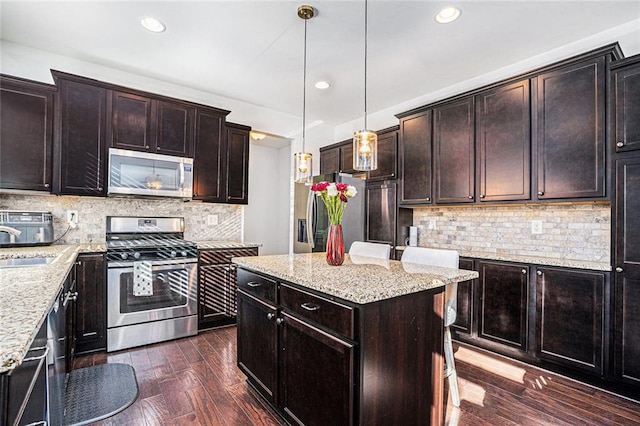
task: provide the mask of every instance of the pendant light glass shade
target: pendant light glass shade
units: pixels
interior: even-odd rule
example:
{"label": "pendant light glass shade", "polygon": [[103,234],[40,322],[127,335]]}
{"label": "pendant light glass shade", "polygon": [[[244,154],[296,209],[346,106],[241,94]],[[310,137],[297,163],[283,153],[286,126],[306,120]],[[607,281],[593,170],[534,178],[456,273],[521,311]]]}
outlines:
{"label": "pendant light glass shade", "polygon": [[310,153],[298,152],[300,153],[295,153],[294,159],[295,165],[295,182],[300,183],[311,183],[313,174],[312,167],[312,154]]}
{"label": "pendant light glass shade", "polygon": [[[370,130],[361,130],[354,133],[353,142],[353,168],[358,171],[371,171],[377,169],[377,134]],[[364,23],[365,34],[364,35],[364,127],[367,128],[367,46],[368,8],[367,0],[365,0]]]}
{"label": "pendant light glass shade", "polygon": [[368,130],[360,130],[354,134],[353,141],[353,169],[360,171],[369,171],[377,169],[377,144],[378,138],[375,132]]}
{"label": "pendant light glass shade", "polygon": [[315,16],[315,9],[311,6],[303,5],[298,8],[297,13],[298,17],[304,20],[304,55],[303,78],[303,102],[302,135],[302,152],[295,153],[294,158],[294,181],[297,183],[312,183],[312,154],[305,152],[306,132],[306,76],[307,54],[306,50],[307,46],[307,21]]}

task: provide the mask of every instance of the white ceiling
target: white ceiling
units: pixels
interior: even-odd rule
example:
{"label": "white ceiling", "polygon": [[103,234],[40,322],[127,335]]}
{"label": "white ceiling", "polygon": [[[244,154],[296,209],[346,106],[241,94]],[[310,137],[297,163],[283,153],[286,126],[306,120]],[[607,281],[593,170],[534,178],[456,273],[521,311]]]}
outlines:
{"label": "white ceiling", "polygon": [[[302,105],[303,22],[295,13],[300,4],[311,4],[318,13],[308,24],[308,50],[307,123],[319,120],[334,126],[362,117],[364,109],[364,1],[299,0],[295,1],[87,1],[64,2],[0,1],[0,36],[4,40],[227,97],[301,117]],[[367,91],[369,112],[382,110],[437,90],[498,69],[611,28],[640,19],[640,1],[451,1],[463,10],[461,19],[445,26],[434,21],[435,14],[448,3],[432,1],[369,0],[369,61]],[[139,25],[140,17],[155,16],[166,24],[168,30],[159,34],[149,33]],[[333,86],[325,91],[316,90],[312,84],[319,79],[329,80]]]}

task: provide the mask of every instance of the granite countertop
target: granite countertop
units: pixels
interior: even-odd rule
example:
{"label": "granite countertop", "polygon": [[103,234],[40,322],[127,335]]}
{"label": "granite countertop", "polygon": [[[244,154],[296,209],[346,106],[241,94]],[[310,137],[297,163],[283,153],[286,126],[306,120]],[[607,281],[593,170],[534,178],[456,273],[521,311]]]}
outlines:
{"label": "granite countertop", "polygon": [[196,244],[198,249],[202,250],[211,249],[221,249],[244,248],[248,248],[261,247],[263,244],[247,242],[229,241],[191,241]]}
{"label": "granite countertop", "polygon": [[[465,251],[463,250],[458,252],[461,257],[513,262],[547,266],[554,266],[581,269],[601,271],[611,271],[612,269],[610,262],[603,262],[582,260],[570,259],[554,258],[539,256],[490,253],[485,252]],[[406,246],[396,246],[395,250],[404,250]]]}
{"label": "granite countertop", "polygon": [[304,254],[280,255],[232,258],[233,262],[242,267],[302,286],[355,303],[364,304],[440,287],[449,284],[477,278],[479,274],[474,271],[446,268],[358,256],[345,255],[345,260],[342,266],[329,266],[326,262],[324,252]]}
{"label": "granite countertop", "polygon": [[107,247],[103,244],[82,244],[78,245],[59,245],[0,249],[0,259],[15,258],[48,257],[57,258],[48,265],[10,268],[0,268],[0,337],[0,373],[4,373],[18,366],[22,361],[37,332],[45,320],[61,288],[79,253],[104,252]]}

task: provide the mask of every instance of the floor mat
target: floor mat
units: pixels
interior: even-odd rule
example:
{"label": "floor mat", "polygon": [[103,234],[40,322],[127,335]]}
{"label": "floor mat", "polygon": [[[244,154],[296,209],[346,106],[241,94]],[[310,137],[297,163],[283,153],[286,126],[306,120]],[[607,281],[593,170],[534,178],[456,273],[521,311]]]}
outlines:
{"label": "floor mat", "polygon": [[95,366],[73,370],[69,375],[65,398],[64,425],[81,425],[97,421],[114,415],[130,406],[138,397],[138,385],[133,367],[127,364],[114,363]]}

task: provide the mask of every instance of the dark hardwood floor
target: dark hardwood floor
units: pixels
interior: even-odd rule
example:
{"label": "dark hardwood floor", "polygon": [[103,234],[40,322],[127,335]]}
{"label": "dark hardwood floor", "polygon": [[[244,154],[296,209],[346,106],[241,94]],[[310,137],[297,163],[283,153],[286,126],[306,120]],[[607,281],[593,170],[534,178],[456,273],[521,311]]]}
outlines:
{"label": "dark hardwood floor", "polygon": [[[201,333],[194,337],[112,353],[102,353],[76,358],[75,368],[111,362],[130,363],[136,371],[140,392],[138,400],[126,410],[97,424],[104,425],[248,425],[283,425],[282,421],[249,389],[244,376],[236,366],[236,331],[234,326]],[[640,424],[640,404],[574,381],[561,376],[463,345],[455,346],[461,401],[459,410],[447,401],[445,425],[625,425]]]}

